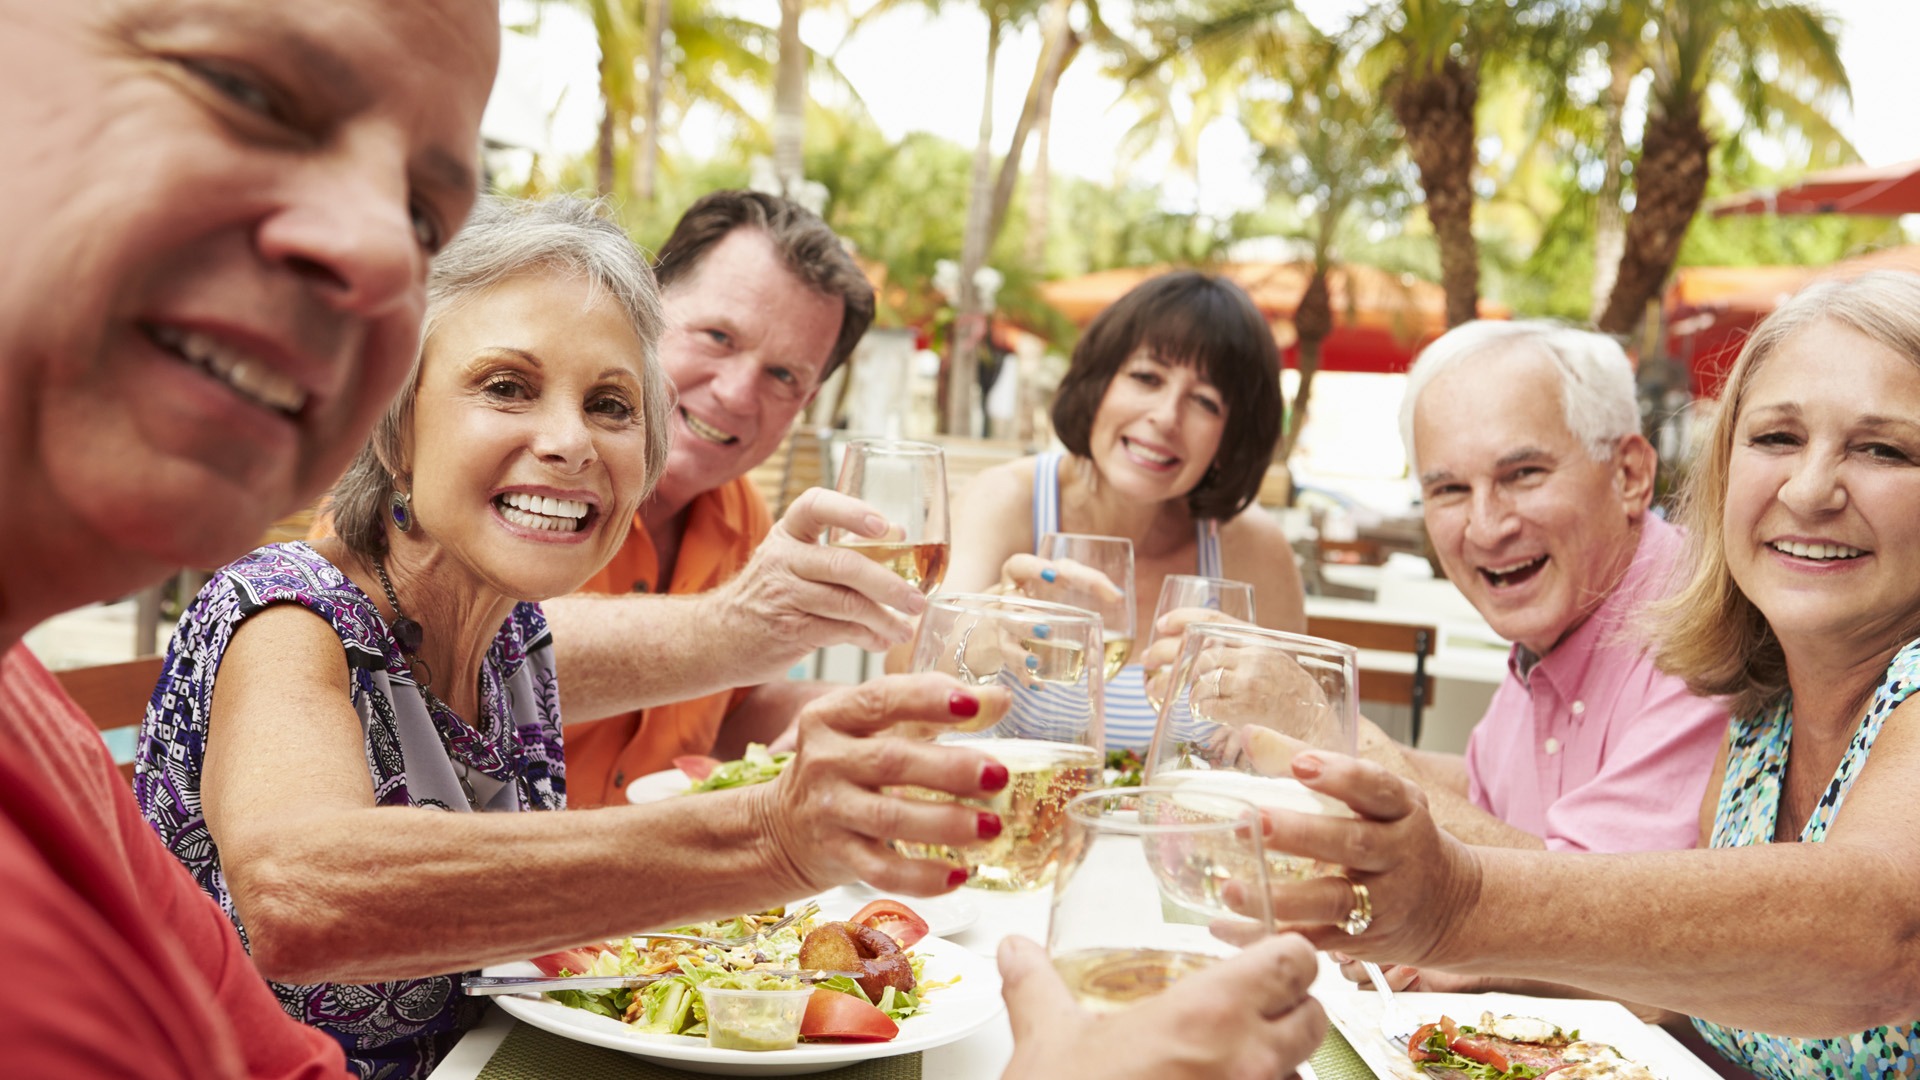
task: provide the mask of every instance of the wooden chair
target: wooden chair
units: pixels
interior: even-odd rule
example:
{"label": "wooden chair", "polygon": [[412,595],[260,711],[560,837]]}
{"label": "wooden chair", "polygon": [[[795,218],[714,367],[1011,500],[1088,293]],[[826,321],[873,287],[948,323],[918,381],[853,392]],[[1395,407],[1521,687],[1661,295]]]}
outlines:
{"label": "wooden chair", "polygon": [[65,691],[91,719],[107,741],[122,775],[131,783],[134,773],[133,750],[134,739],[162,672],[163,656],[153,655],[122,662],[56,671],[55,677]]}
{"label": "wooden chair", "polygon": [[1308,635],[1344,643],[1361,650],[1407,653],[1413,657],[1411,673],[1362,669],[1360,673],[1358,695],[1361,700],[1408,706],[1410,717],[1408,745],[1418,745],[1424,707],[1433,701],[1434,679],[1426,673],[1426,663],[1438,638],[1437,627],[1347,618],[1308,615]]}
{"label": "wooden chair", "polygon": [[748,473],[750,478],[763,497],[772,516],[777,520],[800,493],[813,486],[831,485],[834,481],[828,461],[833,430],[796,425],[787,435],[778,450]]}

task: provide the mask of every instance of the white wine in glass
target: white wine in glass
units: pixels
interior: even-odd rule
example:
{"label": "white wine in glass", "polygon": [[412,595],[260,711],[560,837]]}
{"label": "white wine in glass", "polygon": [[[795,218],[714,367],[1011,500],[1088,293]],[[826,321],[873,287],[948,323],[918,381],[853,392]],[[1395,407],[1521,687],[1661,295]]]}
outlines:
{"label": "white wine in glass", "polygon": [[944,578],[949,551],[948,497],[942,448],[928,443],[885,440],[855,440],[847,444],[835,490],[869,503],[890,524],[887,536],[871,538],[839,528],[829,529],[828,544],[852,550],[892,571],[924,594],[933,592]]}
{"label": "white wine in glass", "polygon": [[[1078,1001],[1093,1012],[1117,1011],[1154,995],[1236,949],[1212,935],[1207,924],[1221,919],[1270,933],[1272,926],[1256,808],[1243,800],[1151,787],[1090,792],[1069,805],[1049,927],[1048,946],[1052,963]],[[1236,886],[1239,905],[1229,904]]]}
{"label": "white wine in glass", "polygon": [[[939,671],[973,685],[1001,685],[1011,690],[1012,706],[992,727],[970,731],[963,726],[927,724],[902,732],[986,753],[1009,769],[1009,785],[991,797],[966,803],[998,814],[1003,829],[996,838],[957,848],[899,842],[896,848],[911,857],[954,860],[969,869],[969,886],[1018,892],[1040,888],[1052,879],[1067,802],[1099,784],[1105,762],[1101,725],[1103,685],[1099,666],[1086,663],[1102,638],[1099,617],[1083,610],[1015,597],[947,593],[931,597],[915,634],[912,670]],[[902,793],[932,801],[953,801],[950,795],[911,787]]]}
{"label": "white wine in glass", "polygon": [[1102,576],[1109,588],[1081,581],[1074,573],[1063,574],[1058,580],[1033,587],[1047,599],[1092,611],[1101,617],[1105,634],[1101,651],[1105,679],[1111,682],[1131,656],[1135,640],[1135,589],[1132,541],[1125,538],[1085,534],[1049,533],[1042,537],[1035,553],[1046,561],[1071,561]]}

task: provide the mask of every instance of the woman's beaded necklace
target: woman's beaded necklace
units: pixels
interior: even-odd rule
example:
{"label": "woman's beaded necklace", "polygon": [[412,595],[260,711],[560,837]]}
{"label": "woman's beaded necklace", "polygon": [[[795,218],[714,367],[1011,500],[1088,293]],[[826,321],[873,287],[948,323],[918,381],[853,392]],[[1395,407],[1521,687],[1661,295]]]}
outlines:
{"label": "woman's beaded necklace", "polygon": [[[421,624],[405,615],[398,602],[396,594],[382,558],[375,557],[373,565],[395,617],[391,630],[396,642],[407,659],[417,688],[428,710],[429,720],[438,732],[441,726],[435,715],[436,708],[451,710],[433,694],[430,686],[432,678],[431,668],[417,656],[424,640],[424,631]],[[442,731],[441,737],[456,773],[456,778],[471,809],[478,809],[478,799],[470,778],[470,767],[454,753],[451,743]]]}

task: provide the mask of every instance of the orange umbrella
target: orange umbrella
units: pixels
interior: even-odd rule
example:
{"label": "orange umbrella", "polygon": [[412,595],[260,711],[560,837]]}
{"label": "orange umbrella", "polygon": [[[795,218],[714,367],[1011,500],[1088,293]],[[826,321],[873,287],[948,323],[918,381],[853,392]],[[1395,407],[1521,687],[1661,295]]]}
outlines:
{"label": "orange umbrella", "polygon": [[[1322,369],[1340,371],[1403,372],[1422,347],[1445,330],[1444,293],[1440,286],[1415,277],[1361,265],[1340,265],[1329,271],[1329,292],[1335,315],[1334,329],[1322,346]],[[1209,269],[1241,286],[1271,324],[1288,363],[1297,365],[1296,337],[1290,320],[1311,277],[1311,265],[1305,261],[1270,263],[1227,263]],[[1042,297],[1073,322],[1083,327],[1104,309],[1138,284],[1173,268],[1162,266],[1104,271],[1041,285]],[[1483,301],[1480,312],[1487,317],[1506,317],[1506,309]]]}

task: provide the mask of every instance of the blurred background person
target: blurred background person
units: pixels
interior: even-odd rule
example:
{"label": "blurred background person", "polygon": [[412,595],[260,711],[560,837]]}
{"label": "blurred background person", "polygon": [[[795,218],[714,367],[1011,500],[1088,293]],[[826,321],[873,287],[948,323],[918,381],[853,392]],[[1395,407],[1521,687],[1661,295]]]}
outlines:
{"label": "blurred background person", "polygon": [[[1060,599],[1078,576],[1033,556],[1047,532],[1100,534],[1130,539],[1135,563],[1135,626],[1142,646],[1153,638],[1151,623],[1163,579],[1170,574],[1198,574],[1252,583],[1260,624],[1297,633],[1305,630],[1302,589],[1290,546],[1276,519],[1254,504],[1280,432],[1279,354],[1270,328],[1245,293],[1227,279],[1183,270],[1143,282],[1101,313],[1081,337],[1052,407],[1053,428],[1068,452],[1025,458],[983,471],[959,494],[952,515],[952,562],[942,589],[954,593],[1003,586],[1042,599]],[[1145,748],[1158,714],[1147,698],[1145,668],[1130,662],[1106,687],[1107,749]]]}

